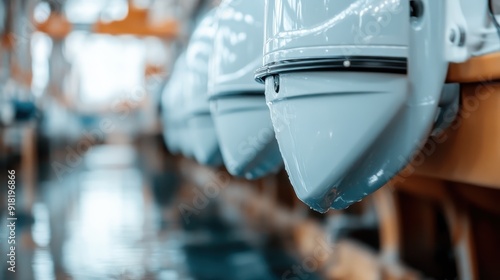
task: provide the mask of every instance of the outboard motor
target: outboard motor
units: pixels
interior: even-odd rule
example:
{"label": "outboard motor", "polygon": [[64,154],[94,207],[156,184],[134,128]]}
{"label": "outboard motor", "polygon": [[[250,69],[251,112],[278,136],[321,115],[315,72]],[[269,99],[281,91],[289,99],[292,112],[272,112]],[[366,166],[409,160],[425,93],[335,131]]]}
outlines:
{"label": "outboard motor", "polygon": [[224,162],[226,167],[230,174],[249,179],[256,179],[278,171],[282,168],[283,163],[272,125],[269,110],[266,104],[263,85],[255,82],[254,77],[254,71],[262,64],[262,50],[264,30],[264,0],[248,1],[229,0],[222,2],[218,9],[217,14],[218,29],[215,36],[215,41],[209,74],[209,94],[212,116],[214,120]]}
{"label": "outboard motor", "polygon": [[179,57],[176,62],[172,73],[167,84],[166,85],[162,94],[162,105],[163,135],[167,147],[172,154],[183,154],[187,157],[192,157],[192,150],[191,137],[184,137],[189,136],[186,132],[187,130],[185,121],[185,92],[186,84],[183,80],[187,71],[186,66],[185,55],[183,52]]}
{"label": "outboard motor", "polygon": [[210,112],[207,93],[208,81],[208,67],[209,58],[212,54],[214,38],[216,30],[215,10],[211,10],[201,21],[195,29],[186,52],[186,58],[187,72],[185,77],[183,77],[183,82],[186,83],[186,103],[187,127],[191,136],[191,141],[193,148],[193,153],[196,160],[201,164],[213,166],[218,166],[222,164],[222,159],[213,121]]}
{"label": "outboard motor", "polygon": [[[458,107],[459,89],[458,85],[444,85],[449,62],[465,61],[482,46],[480,33],[492,25],[487,15],[487,1],[383,0],[338,0],[334,1],[282,0],[267,0],[263,67],[256,71],[256,79],[265,83],[266,98],[271,111],[274,128],[289,177],[299,198],[316,211],[325,212],[330,208],[343,209],[372,193],[384,185],[408,164],[435,127],[436,134],[454,120]],[[466,4],[471,14],[460,19],[452,8]]]}

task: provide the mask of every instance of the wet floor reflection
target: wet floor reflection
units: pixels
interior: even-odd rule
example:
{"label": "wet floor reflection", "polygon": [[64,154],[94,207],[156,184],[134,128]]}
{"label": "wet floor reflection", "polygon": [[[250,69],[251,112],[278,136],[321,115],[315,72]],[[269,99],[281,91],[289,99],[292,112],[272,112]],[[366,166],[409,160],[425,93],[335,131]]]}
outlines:
{"label": "wet floor reflection", "polygon": [[281,274],[295,263],[280,247],[267,246],[265,234],[239,228],[225,220],[220,214],[220,208],[216,199],[187,225],[179,216],[177,191],[182,183],[172,166],[150,162],[148,151],[139,151],[131,146],[99,146],[83,157],[82,163],[59,180],[53,176],[45,176],[52,179],[38,183],[38,196],[33,208],[33,224],[18,228],[17,239],[20,244],[17,248],[18,268],[15,274],[3,270],[3,279],[202,279],[230,279],[234,280],[271,279],[281,279]]}

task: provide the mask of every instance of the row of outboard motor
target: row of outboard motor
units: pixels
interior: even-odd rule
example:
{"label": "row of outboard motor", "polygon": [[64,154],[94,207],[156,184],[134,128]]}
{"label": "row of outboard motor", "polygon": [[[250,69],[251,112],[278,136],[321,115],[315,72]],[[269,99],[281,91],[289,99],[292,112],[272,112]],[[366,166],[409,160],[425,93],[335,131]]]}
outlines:
{"label": "row of outboard motor", "polygon": [[431,134],[438,134],[452,122],[457,114],[460,85],[446,83],[448,64],[468,61],[472,57],[500,50],[500,31],[491,0],[347,0],[325,1],[295,0],[223,0],[219,6],[205,15],[193,32],[189,45],[177,61],[170,79],[162,95],[164,137],[170,152],[195,159],[202,164],[212,166],[225,165],[230,174],[249,179],[256,179],[276,172],[285,167],[297,196],[312,209],[320,212],[345,208],[377,190],[402,170]]}

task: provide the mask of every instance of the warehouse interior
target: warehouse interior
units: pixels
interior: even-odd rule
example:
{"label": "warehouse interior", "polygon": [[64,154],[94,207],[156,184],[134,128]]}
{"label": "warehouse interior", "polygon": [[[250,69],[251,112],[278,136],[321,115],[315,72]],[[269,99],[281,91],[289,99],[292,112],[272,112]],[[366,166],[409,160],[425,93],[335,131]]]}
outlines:
{"label": "warehouse interior", "polygon": [[500,279],[500,0],[254,0],[0,0],[0,28],[0,279],[24,280],[39,279],[198,279],[202,280],[345,279]]}

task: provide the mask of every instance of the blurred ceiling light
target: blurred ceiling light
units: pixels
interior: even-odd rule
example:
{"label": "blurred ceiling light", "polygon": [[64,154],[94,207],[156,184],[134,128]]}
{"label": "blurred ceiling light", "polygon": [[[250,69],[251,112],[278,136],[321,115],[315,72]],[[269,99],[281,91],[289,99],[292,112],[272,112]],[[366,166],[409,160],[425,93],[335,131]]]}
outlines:
{"label": "blurred ceiling light", "polygon": [[117,37],[98,35],[91,35],[81,33],[67,38],[69,47],[73,48],[69,53],[78,54],[74,58],[74,68],[80,75],[80,99],[81,103],[89,105],[108,104],[125,98],[126,100],[130,99],[134,89],[144,86],[144,73],[145,51],[144,45],[141,40],[133,37]]}
{"label": "blurred ceiling light", "polygon": [[52,47],[52,42],[49,37],[45,34],[39,32],[35,32],[32,37],[31,46],[33,74],[32,85],[32,90],[35,97],[41,97],[42,94],[48,83],[49,77],[49,58]]}
{"label": "blurred ceiling light", "polygon": [[36,22],[44,22],[48,19],[51,12],[49,4],[46,2],[40,2],[35,6],[34,13],[34,18]]}
{"label": "blurred ceiling light", "polygon": [[107,1],[99,0],[67,0],[65,7],[65,12],[70,22],[82,24],[92,24],[101,19],[105,21],[110,21],[122,19],[126,16],[128,10],[127,1],[125,0],[105,0]]}

